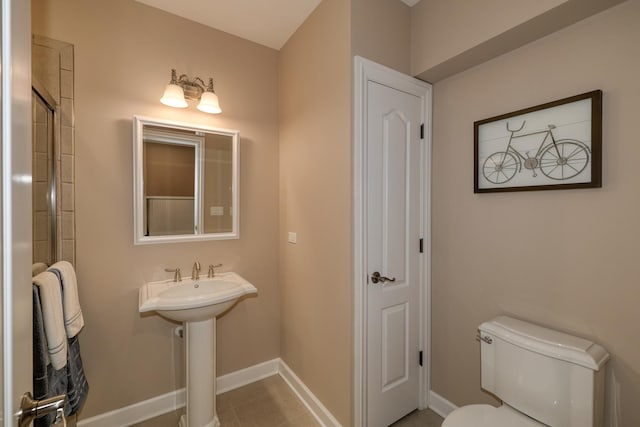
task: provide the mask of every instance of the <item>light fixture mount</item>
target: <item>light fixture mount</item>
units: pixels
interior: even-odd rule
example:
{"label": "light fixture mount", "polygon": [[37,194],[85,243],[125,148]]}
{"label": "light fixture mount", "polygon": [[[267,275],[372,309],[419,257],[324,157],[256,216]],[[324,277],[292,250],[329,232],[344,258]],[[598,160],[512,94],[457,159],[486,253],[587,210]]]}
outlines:
{"label": "light fixture mount", "polygon": [[[175,107],[182,108],[187,106],[185,99],[195,101],[199,101],[198,109],[202,111],[214,114],[220,113],[221,111],[213,85],[213,78],[209,78],[209,82],[206,86],[204,82],[200,77],[189,78],[186,74],[182,74],[178,77],[175,69],[171,70],[171,80],[165,91],[164,95],[161,101],[163,104]],[[182,96],[178,95],[182,91]]]}

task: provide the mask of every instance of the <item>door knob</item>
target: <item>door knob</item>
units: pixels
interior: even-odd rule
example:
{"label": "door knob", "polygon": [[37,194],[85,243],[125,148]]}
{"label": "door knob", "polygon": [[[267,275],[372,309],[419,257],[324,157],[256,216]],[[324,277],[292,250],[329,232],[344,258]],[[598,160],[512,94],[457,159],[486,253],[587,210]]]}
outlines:
{"label": "door knob", "polygon": [[390,278],[383,276],[381,276],[379,272],[375,271],[377,272],[372,273],[371,278],[371,280],[373,284],[389,282],[393,282],[397,279],[394,277],[395,278]]}
{"label": "door knob", "polygon": [[32,394],[28,392],[22,395],[20,410],[18,413],[18,427],[28,427],[33,419],[39,418],[51,413],[55,413],[64,421],[64,408],[67,402],[67,396],[64,394],[41,400],[34,400]]}

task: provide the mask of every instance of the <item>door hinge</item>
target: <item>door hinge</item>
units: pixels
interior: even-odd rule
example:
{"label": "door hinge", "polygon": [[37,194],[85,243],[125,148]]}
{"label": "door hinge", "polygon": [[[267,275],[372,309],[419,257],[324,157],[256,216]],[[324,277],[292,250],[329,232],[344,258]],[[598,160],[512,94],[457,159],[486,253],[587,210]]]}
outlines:
{"label": "door hinge", "polygon": [[423,351],[419,351],[419,366],[423,366]]}
{"label": "door hinge", "polygon": [[419,252],[422,253],[423,253],[423,238],[420,238],[419,241]]}
{"label": "door hinge", "polygon": [[421,124],[420,127],[420,139],[424,139],[424,124]]}

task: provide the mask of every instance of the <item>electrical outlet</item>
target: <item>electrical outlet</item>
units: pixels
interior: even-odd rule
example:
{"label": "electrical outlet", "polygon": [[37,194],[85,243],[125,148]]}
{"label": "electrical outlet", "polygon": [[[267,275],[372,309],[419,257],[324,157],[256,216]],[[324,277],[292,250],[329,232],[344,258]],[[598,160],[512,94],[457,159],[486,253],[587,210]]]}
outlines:
{"label": "electrical outlet", "polygon": [[288,242],[291,243],[296,244],[297,242],[297,233],[293,232],[288,232]]}

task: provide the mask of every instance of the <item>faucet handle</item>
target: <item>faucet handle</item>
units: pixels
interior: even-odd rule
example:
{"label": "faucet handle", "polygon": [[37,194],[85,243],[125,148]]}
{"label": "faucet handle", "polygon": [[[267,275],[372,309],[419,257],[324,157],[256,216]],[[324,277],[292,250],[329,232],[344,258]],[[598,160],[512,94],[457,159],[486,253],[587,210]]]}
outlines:
{"label": "faucet handle", "polygon": [[222,263],[214,265],[212,264],[209,265],[208,274],[208,278],[213,278],[215,275],[215,270],[213,269],[217,268],[222,267],[223,264]]}
{"label": "faucet handle", "polygon": [[181,280],[181,275],[180,268],[171,269],[165,268],[166,273],[167,272],[171,272],[175,273],[174,276],[174,282],[180,282]]}

